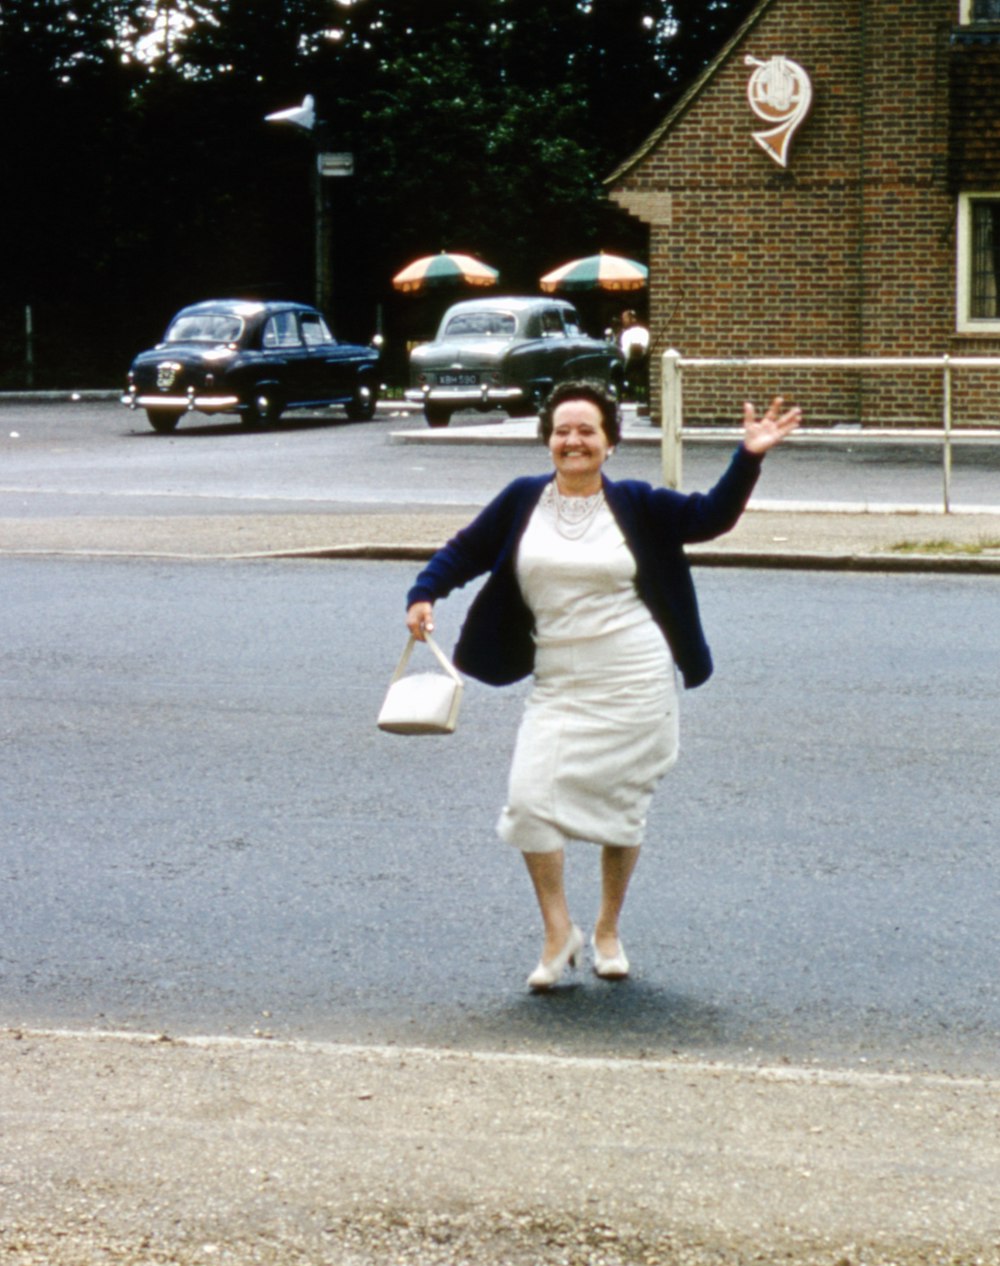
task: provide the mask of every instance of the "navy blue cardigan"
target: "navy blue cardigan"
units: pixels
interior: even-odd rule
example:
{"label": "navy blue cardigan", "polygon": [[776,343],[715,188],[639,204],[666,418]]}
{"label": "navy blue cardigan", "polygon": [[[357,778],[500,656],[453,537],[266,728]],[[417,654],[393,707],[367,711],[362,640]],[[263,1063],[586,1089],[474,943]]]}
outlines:
{"label": "navy blue cardigan", "polygon": [[[602,479],[606,500],[637,563],[636,588],[665,637],[688,689],[702,684],[712,673],[711,655],[701,625],[693,582],[683,544],[713,539],[731,529],[740,518],[759,475],[762,459],[740,446],[719,482],[707,493],[684,494],[638,481]],[[434,602],[486,572],[492,573],[470,606],[454,652],[455,665],[469,675],[492,685],[506,685],[529,675],[534,667],[533,618],[516,579],[517,546],[544,488],[553,474],[515,479],[472,521],[431,558],[407,595],[407,606],[419,601]]]}

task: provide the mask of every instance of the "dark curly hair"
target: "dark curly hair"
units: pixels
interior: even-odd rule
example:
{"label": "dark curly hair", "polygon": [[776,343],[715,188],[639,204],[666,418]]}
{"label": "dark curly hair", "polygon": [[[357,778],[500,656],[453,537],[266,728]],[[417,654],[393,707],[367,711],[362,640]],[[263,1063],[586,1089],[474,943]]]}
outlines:
{"label": "dark curly hair", "polygon": [[621,440],[621,428],[617,401],[601,383],[589,380],[577,380],[558,383],[546,399],[539,415],[539,437],[544,444],[548,445],[552,434],[554,412],[558,406],[568,401],[584,400],[594,404],[600,412],[602,428],[609,445],[616,446]]}

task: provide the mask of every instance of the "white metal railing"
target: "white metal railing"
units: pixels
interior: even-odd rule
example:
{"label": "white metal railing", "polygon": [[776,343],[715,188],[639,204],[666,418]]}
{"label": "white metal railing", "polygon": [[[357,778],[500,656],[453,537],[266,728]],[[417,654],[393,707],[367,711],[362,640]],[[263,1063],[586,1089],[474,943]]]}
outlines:
{"label": "white metal railing", "polygon": [[682,370],[727,369],[810,368],[876,370],[901,369],[938,369],[942,373],[942,428],[926,428],[928,438],[942,438],[943,512],[949,514],[951,507],[951,489],[953,428],[952,375],[956,370],[975,369],[1000,369],[1000,356],[950,356],[870,357],[827,357],[687,358],[675,349],[669,349],[662,356],[662,466],[664,483],[671,488],[680,488],[682,473],[683,411]]}

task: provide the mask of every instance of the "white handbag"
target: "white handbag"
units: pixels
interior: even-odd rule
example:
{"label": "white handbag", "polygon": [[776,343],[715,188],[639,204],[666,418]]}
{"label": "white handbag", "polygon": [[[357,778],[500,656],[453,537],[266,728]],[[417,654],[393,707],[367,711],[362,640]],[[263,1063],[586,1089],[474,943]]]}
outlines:
{"label": "white handbag", "polygon": [[426,642],[446,673],[431,672],[403,675],[411,655],[416,639],[411,636],[392,678],[377,719],[378,728],[392,733],[409,735],[453,733],[456,727],[464,683],[458,672],[430,636],[425,634]]}

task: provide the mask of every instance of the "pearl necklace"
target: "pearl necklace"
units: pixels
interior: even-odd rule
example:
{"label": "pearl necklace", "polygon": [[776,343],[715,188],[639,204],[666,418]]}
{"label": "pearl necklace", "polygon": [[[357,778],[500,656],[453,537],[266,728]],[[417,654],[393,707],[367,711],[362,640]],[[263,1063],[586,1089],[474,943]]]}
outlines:
{"label": "pearl necklace", "polygon": [[566,540],[577,540],[583,538],[605,500],[603,489],[589,496],[564,496],[560,493],[554,480],[547,485],[543,494],[542,503],[553,518],[556,529]]}

